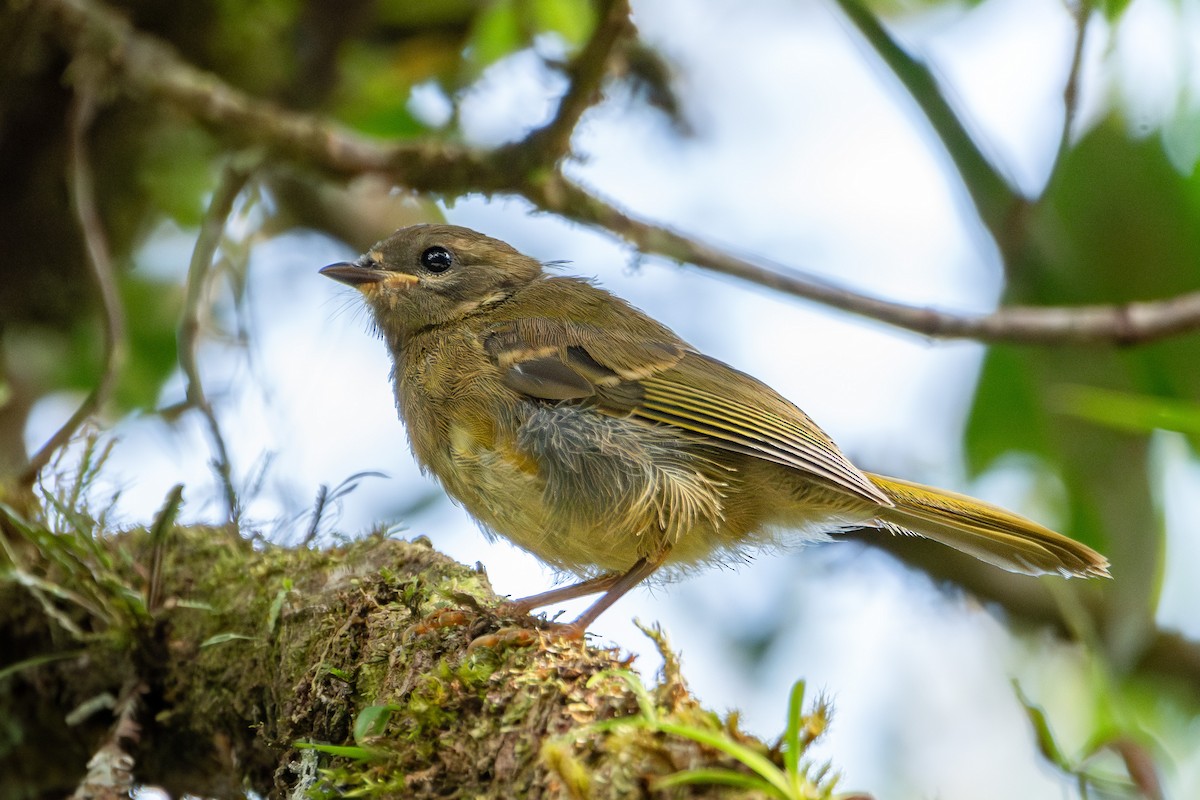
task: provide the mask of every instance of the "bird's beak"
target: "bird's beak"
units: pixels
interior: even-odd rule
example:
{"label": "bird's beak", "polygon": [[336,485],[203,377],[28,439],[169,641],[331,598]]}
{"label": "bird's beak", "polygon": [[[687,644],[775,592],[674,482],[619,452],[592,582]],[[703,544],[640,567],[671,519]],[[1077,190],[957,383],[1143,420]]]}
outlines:
{"label": "bird's beak", "polygon": [[362,289],[368,286],[385,282],[403,285],[409,285],[417,282],[416,276],[368,267],[354,262],[339,262],[320,269],[321,274],[351,286]]}
{"label": "bird's beak", "polygon": [[321,274],[352,286],[361,286],[365,284],[372,284],[380,282],[388,274],[384,271],[373,269],[351,262],[338,262],[325,267],[320,270]]}

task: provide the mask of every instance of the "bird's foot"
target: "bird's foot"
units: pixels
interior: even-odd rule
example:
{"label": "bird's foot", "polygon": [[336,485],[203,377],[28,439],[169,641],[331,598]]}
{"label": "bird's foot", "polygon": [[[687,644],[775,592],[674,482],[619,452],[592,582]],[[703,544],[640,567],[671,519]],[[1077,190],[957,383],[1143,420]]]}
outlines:
{"label": "bird's foot", "polygon": [[544,637],[552,639],[572,641],[582,640],[585,634],[585,629],[575,624],[562,624],[542,621],[535,618],[529,618],[538,623],[536,627],[507,626],[493,632],[476,637],[468,646],[468,653],[482,648],[489,649],[507,649],[511,647],[522,647],[534,644]]}
{"label": "bird's foot", "polygon": [[406,629],[403,637],[405,641],[437,631],[453,627],[462,627],[470,624],[476,617],[470,612],[461,608],[440,608]]}

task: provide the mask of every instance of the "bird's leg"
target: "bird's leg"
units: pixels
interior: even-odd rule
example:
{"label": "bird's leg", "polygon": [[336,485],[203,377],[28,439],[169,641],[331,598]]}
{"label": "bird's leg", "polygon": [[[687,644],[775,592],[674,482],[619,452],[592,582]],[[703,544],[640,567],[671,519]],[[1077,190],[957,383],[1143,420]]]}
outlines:
{"label": "bird's leg", "polygon": [[625,573],[609,572],[596,577],[567,586],[560,587],[519,599],[508,601],[507,607],[516,613],[528,613],[534,609],[544,606],[589,595],[607,591],[622,578]]}
{"label": "bird's leg", "polygon": [[[652,558],[639,558],[630,569],[623,573],[608,573],[573,585],[552,590],[508,603],[509,609],[519,613],[527,613],[534,608],[595,593],[603,592],[602,596],[571,623],[563,625],[552,625],[549,631],[553,636],[569,639],[579,639],[583,637],[588,627],[603,612],[630,590],[647,578],[664,562],[669,551],[665,549]],[[506,628],[494,633],[479,637],[471,643],[470,648],[529,644],[532,640],[532,633],[526,628]]]}
{"label": "bird's leg", "polygon": [[565,638],[582,638],[589,626],[606,610],[625,594],[647,578],[662,565],[668,552],[665,548],[662,552],[651,558],[640,558],[629,570],[613,579],[603,588],[604,594],[578,617],[572,622],[557,629],[556,633]]}

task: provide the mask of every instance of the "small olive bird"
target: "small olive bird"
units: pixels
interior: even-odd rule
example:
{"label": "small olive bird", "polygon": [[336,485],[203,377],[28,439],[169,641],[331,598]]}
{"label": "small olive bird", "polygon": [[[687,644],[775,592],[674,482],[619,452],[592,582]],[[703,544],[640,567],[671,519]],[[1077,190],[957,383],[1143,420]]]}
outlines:
{"label": "small olive bird", "polygon": [[542,264],[498,240],[459,226],[426,224],[402,228],[354,262],[327,265],[322,274],[359,289],[392,356],[395,398],[416,458],[483,527],[583,581],[511,602],[520,613],[575,597],[602,594],[583,614],[558,632],[579,638],[605,609],[660,568],[686,568],[792,540],[827,540],[830,534],[863,528],[928,537],[1006,570],[1034,575],[1108,576],[1108,560],[1088,547],[1007,510],[958,494],[859,470],[804,412],[762,382],[694,349],[662,324],[585,279],[547,275]]}

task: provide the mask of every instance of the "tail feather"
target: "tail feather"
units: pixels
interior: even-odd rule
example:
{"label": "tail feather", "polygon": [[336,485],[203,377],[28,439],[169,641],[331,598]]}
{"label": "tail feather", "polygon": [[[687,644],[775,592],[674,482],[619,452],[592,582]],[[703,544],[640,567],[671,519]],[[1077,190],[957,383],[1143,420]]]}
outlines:
{"label": "tail feather", "polygon": [[967,496],[898,479],[869,474],[869,478],[893,501],[895,507],[879,509],[878,517],[885,525],[932,539],[1006,570],[1032,575],[1049,574],[1083,577],[1110,577],[1108,560],[1089,547],[1016,514]]}

